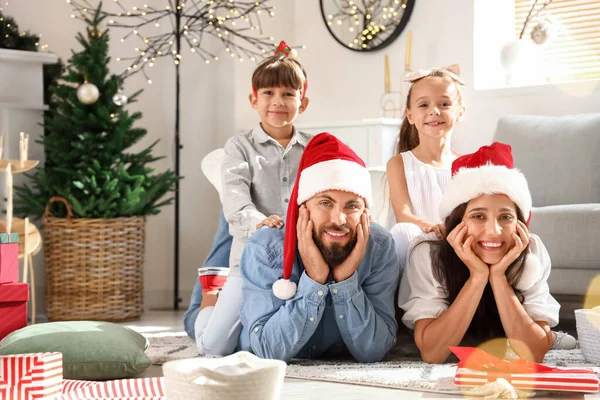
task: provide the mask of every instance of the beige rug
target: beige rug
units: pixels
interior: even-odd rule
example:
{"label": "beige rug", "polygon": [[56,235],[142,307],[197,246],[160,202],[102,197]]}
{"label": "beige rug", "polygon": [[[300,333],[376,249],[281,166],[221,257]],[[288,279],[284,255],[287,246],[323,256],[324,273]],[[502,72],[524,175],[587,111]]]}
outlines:
{"label": "beige rug", "polygon": [[[447,394],[464,395],[464,391],[454,385],[453,379],[456,368],[453,364],[432,365],[422,362],[414,344],[398,346],[391,351],[382,362],[367,364],[357,363],[350,359],[330,361],[320,360],[292,360],[287,367],[286,376],[292,378],[394,388]],[[183,332],[164,332],[162,333],[143,333],[149,339],[150,345],[146,352],[154,365],[161,365],[170,360],[198,357],[194,341]],[[567,367],[583,367],[592,368],[600,374],[600,368],[586,362],[580,350],[574,350],[551,350],[546,356],[544,363],[548,365]]]}

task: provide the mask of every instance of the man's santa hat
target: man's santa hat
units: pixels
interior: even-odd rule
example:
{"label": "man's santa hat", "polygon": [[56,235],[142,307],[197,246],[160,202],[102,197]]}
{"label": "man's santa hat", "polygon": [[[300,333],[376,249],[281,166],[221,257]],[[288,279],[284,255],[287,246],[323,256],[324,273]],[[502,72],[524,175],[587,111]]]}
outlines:
{"label": "man's santa hat", "polygon": [[491,145],[482,147],[474,153],[461,156],[452,163],[452,178],[443,195],[440,207],[440,215],[443,221],[458,206],[482,195],[503,194],[509,197],[520,209],[528,224],[531,216],[532,200],[526,179],[522,173],[514,167],[511,146],[497,142]]}
{"label": "man's santa hat", "polygon": [[365,164],[356,153],[330,133],[320,133],[312,138],[306,147],[301,158],[296,181],[289,202],[285,227],[283,277],[274,283],[272,288],[276,297],[285,300],[292,298],[296,292],[296,284],[290,280],[297,248],[297,223],[300,205],[320,193],[331,190],[339,190],[354,193],[362,197],[369,208],[372,203],[372,191],[370,175],[366,168]]}
{"label": "man's santa hat", "polygon": [[[514,167],[511,146],[497,142],[489,146],[484,146],[474,153],[461,156],[452,163],[452,178],[443,195],[440,207],[440,215],[443,220],[450,215],[456,207],[482,195],[502,194],[507,196],[519,207],[528,226],[531,218],[532,200],[525,176],[519,170]],[[516,287],[520,290],[527,290],[537,281],[544,270],[538,258],[528,255],[525,261],[524,270]]]}

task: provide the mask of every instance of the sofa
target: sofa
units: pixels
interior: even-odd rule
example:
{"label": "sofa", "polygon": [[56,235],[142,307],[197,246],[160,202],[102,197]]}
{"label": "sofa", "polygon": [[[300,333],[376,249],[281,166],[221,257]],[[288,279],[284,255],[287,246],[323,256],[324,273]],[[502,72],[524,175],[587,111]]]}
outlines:
{"label": "sofa", "polygon": [[[549,281],[550,291],[562,305],[561,318],[573,318],[572,310],[582,306],[589,290],[588,305],[600,305],[600,113],[553,117],[521,115],[507,116],[499,120],[492,140],[512,145],[515,167],[521,170],[528,180],[533,202],[530,230],[541,238],[548,250],[552,261],[552,271]],[[589,284],[596,278],[593,287]]]}

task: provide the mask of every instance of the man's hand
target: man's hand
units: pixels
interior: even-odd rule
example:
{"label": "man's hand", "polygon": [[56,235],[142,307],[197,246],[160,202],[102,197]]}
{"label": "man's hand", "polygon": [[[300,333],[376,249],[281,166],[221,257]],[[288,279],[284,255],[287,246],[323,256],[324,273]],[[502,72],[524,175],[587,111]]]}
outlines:
{"label": "man's hand", "polygon": [[321,284],[325,284],[329,275],[329,267],[324,260],[322,255],[315,243],[313,239],[313,223],[310,219],[309,212],[304,204],[300,206],[297,224],[297,229],[298,249],[305,268],[308,275],[312,280]]}
{"label": "man's hand", "polygon": [[346,260],[333,269],[333,277],[336,282],[340,282],[346,280],[355,272],[362,261],[366,251],[370,234],[370,224],[368,210],[366,208],[361,216],[360,221],[356,227],[357,241],[354,248]]}
{"label": "man's hand", "polygon": [[280,229],[283,227],[284,223],[282,218],[276,215],[271,215],[256,225],[256,229],[259,229],[263,226],[267,226],[270,228],[275,228]]}
{"label": "man's hand", "polygon": [[472,277],[482,277],[487,281],[489,274],[489,267],[472,251],[472,246],[475,239],[473,235],[468,236],[465,241],[465,239],[468,230],[465,222],[461,222],[449,233],[446,239],[453,248],[457,255],[468,268]]}
{"label": "man's hand", "polygon": [[508,268],[520,255],[524,250],[528,244],[530,239],[530,234],[526,225],[522,221],[517,221],[516,232],[512,232],[513,245],[500,261],[496,264],[490,266],[490,278],[493,276],[503,276]]}

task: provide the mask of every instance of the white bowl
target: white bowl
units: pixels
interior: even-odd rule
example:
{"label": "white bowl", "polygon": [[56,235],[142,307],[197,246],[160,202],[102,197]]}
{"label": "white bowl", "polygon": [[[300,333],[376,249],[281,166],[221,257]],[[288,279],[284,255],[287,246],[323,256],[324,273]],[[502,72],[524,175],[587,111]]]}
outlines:
{"label": "white bowl", "polygon": [[600,366],[600,308],[597,307],[593,309],[581,309],[575,310],[576,326],[579,345],[585,359],[589,362]]}
{"label": "white bowl", "polygon": [[233,355],[221,358],[198,358],[170,361],[163,365],[166,398],[170,400],[274,400],[279,399],[286,368],[286,363],[282,361],[261,359],[248,352],[238,352]]}

